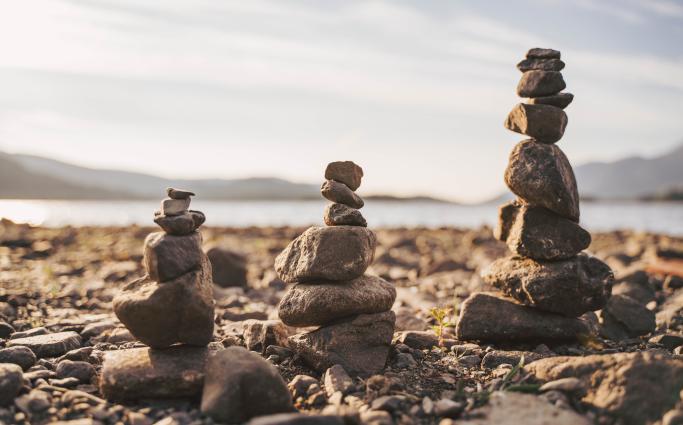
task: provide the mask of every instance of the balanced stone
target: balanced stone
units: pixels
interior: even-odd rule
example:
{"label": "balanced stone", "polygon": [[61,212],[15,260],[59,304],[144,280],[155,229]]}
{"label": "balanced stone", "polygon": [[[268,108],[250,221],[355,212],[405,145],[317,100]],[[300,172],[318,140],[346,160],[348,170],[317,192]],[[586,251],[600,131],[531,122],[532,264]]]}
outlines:
{"label": "balanced stone", "polygon": [[366,228],[357,226],[336,226],[332,227],[311,227],[289,244],[275,259],[275,269],[282,280],[289,283],[317,281],[321,280],[342,281],[354,279],[362,275],[373,261],[376,244],[376,236],[372,231]]}
{"label": "balanced stone", "polygon": [[161,283],[152,280],[146,276],[124,286],[122,290],[114,299],[113,304],[116,315],[135,337],[144,343],[155,348],[163,348],[179,342],[185,344],[202,346],[207,344],[212,340],[214,320],[214,307],[211,278],[211,268],[208,258],[202,256],[199,267],[175,279]]}
{"label": "balanced stone", "polygon": [[561,55],[559,51],[553,49],[545,48],[532,48],[526,53],[526,58],[550,59],[560,59]]}
{"label": "balanced stone", "polygon": [[329,163],[325,171],[325,179],[332,180],[343,183],[353,191],[357,190],[360,186],[363,175],[363,169],[352,161],[337,161]]}
{"label": "balanced stone", "polygon": [[309,366],[321,373],[336,364],[340,365],[352,376],[366,377],[379,372],[384,368],[391,345],[395,322],[395,314],[391,311],[377,314],[364,314],[320,328],[314,331],[295,335],[289,338],[289,346],[300,355]]}
{"label": "balanced stone", "polygon": [[583,253],[571,259],[559,261],[536,261],[532,259],[513,256],[499,259],[489,266],[482,275],[484,281],[524,304],[546,311],[571,316],[579,316],[587,312],[602,309],[609,299],[614,278],[612,271],[607,265],[595,257]]}
{"label": "balanced stone", "polygon": [[333,203],[326,206],[324,213],[324,221],[327,226],[335,226],[346,225],[367,227],[367,222],[359,210],[347,206],[339,203]]}
{"label": "balanced stone", "polygon": [[559,59],[547,59],[531,58],[527,58],[518,63],[517,67],[520,71],[524,72],[532,70],[555,71],[561,71],[565,67],[565,63]]}
{"label": "balanced stone", "polygon": [[537,105],[520,103],[515,106],[509,114],[504,124],[507,129],[519,133],[529,136],[542,143],[555,143],[561,139],[567,124],[567,115],[563,110],[554,106],[546,105]]}
{"label": "balanced stone", "polygon": [[384,312],[390,310],[396,297],[396,290],[392,284],[378,277],[364,275],[350,281],[345,281],[319,284],[315,283],[307,284],[301,283],[294,285],[280,302],[278,311],[280,319],[287,325],[299,327],[324,325],[339,319],[360,314],[371,314]]}
{"label": "balanced stone", "polygon": [[256,416],[295,411],[290,393],[277,368],[260,356],[241,347],[233,346],[219,352],[209,358],[207,365],[201,404],[201,410],[203,414],[210,416],[213,420],[224,423],[242,423]]}
{"label": "balanced stone", "polygon": [[128,400],[178,398],[189,398],[197,399],[201,394],[204,381],[204,371],[211,351],[205,347],[197,347],[177,346],[162,350],[157,350],[146,348],[137,348],[105,352],[100,381],[101,392],[108,400]]}
{"label": "balanced stone", "polygon": [[590,335],[590,329],[587,323],[579,319],[541,311],[519,304],[512,300],[489,293],[474,293],[463,302],[456,330],[457,340],[464,341],[478,340],[483,341],[534,341],[557,340],[574,340],[581,335]]}
{"label": "balanced stone", "polygon": [[172,199],[188,199],[192,196],[195,196],[195,193],[192,192],[187,190],[182,189],[178,189],[170,187],[166,189],[167,196]]}
{"label": "balanced stone", "polygon": [[499,213],[499,222],[494,232],[494,236],[498,239],[505,242],[514,254],[539,260],[559,260],[573,257],[590,245],[591,239],[590,234],[576,223],[542,207],[533,207],[513,201],[501,206]]}
{"label": "balanced stone", "polygon": [[517,94],[521,97],[534,97],[554,95],[566,88],[566,84],[560,72],[554,71],[531,70],[523,73],[517,88]]}
{"label": "balanced stone", "polygon": [[321,194],[327,199],[333,202],[343,204],[352,208],[361,209],[364,205],[364,201],[359,196],[343,183],[338,182],[334,180],[327,180],[321,187]]}
{"label": "balanced stone", "polygon": [[186,213],[174,216],[164,215],[159,211],[157,215],[156,213],[153,221],[157,224],[168,234],[178,236],[188,235],[200,227],[205,221],[205,216],[202,212],[190,210]]}
{"label": "balanced stone", "polygon": [[202,235],[198,232],[183,236],[175,236],[167,234],[163,232],[156,232],[148,235],[144,243],[144,255],[143,260],[144,266],[151,280],[159,282],[165,282],[179,277],[198,267],[205,255],[202,250]]}
{"label": "balanced stone", "polygon": [[181,215],[187,212],[191,202],[190,198],[180,199],[174,199],[168,198],[161,201],[161,214],[166,216]]}
{"label": "balanced stone", "polygon": [[536,105],[549,105],[557,107],[561,109],[565,109],[572,102],[574,97],[572,93],[562,92],[554,95],[531,98],[528,101],[529,104]]}
{"label": "balanced stone", "polygon": [[579,197],[575,177],[569,161],[561,150],[555,145],[538,143],[533,140],[525,140],[516,145],[510,155],[509,163],[505,173],[505,181],[510,190],[530,205],[544,207],[574,221],[579,222]]}
{"label": "balanced stone", "polygon": [[48,358],[61,356],[67,352],[81,347],[81,338],[77,333],[70,331],[64,331],[66,332],[51,333],[20,338],[10,339],[7,344],[8,347],[23,346],[28,348],[39,358]]}

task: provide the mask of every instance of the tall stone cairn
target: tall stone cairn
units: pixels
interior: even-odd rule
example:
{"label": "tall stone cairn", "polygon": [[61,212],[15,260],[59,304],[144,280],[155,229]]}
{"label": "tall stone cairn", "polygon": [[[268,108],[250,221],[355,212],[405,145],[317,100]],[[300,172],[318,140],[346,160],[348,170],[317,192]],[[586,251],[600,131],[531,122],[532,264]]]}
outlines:
{"label": "tall stone cairn", "polygon": [[579,225],[579,197],[574,173],[566,155],[554,144],[562,138],[567,124],[567,116],[564,110],[573,100],[573,94],[562,92],[566,85],[560,71],[566,66],[560,58],[560,52],[552,49],[532,48],[517,66],[523,74],[517,88],[518,96],[528,98],[526,103],[517,104],[509,114],[504,124],[507,129],[531,137],[520,142],[513,148],[505,174],[505,182],[517,199],[501,206],[494,236],[507,244],[513,255],[499,259],[483,272],[484,281],[503,293],[474,293],[463,303],[456,332],[459,340],[511,341],[538,340],[571,340],[591,332],[588,322],[579,316],[604,307],[610,297],[614,274],[607,264],[582,251],[591,243],[591,235]]}
{"label": "tall stone cairn", "polygon": [[149,234],[145,240],[143,263],[147,275],[125,285],[113,301],[114,311],[118,318],[137,339],[153,348],[165,348],[177,343],[204,347],[212,340],[214,321],[214,307],[211,264],[202,249],[202,236],[197,229],[205,222],[205,216],[202,212],[189,210],[192,192],[171,188],[167,188],[168,197],[162,201],[160,210],[155,213],[154,220],[164,231]]}
{"label": "tall stone cairn", "polygon": [[329,163],[325,172],[325,181],[321,188],[322,195],[331,202],[324,211],[325,227],[314,226],[292,241],[275,260],[275,268],[281,280],[293,284],[279,304],[278,313],[283,323],[295,327],[319,327],[313,331],[300,333],[289,338],[288,345],[303,358],[309,366],[321,372],[338,363],[351,375],[369,376],[382,370],[385,366],[393,335],[396,315],[390,310],[397,295],[394,286],[381,278],[364,274],[373,261],[376,245],[376,236],[367,226],[366,221],[359,210],[365,203],[355,192],[361,184],[363,169],[351,161]]}

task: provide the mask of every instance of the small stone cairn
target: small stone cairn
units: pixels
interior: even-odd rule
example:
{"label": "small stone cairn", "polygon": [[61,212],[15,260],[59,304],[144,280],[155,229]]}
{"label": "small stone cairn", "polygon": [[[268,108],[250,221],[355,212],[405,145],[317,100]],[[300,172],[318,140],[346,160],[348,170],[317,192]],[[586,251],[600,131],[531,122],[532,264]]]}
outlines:
{"label": "small stone cairn", "polygon": [[189,210],[192,192],[171,188],[167,188],[168,197],[161,202],[161,209],[155,213],[154,220],[164,231],[149,234],[145,240],[143,262],[146,272],[145,276],[125,285],[113,301],[115,314],[136,338],[153,348],[165,348],[177,343],[195,346],[205,346],[212,340],[214,321],[214,308],[211,264],[202,249],[202,236],[197,230],[205,221],[204,213]]}
{"label": "small stone cairn", "polygon": [[331,202],[325,209],[324,220],[328,227],[313,226],[292,241],[275,260],[275,268],[281,280],[293,284],[279,304],[279,317],[287,325],[295,327],[318,327],[318,329],[289,337],[288,343],[311,367],[321,372],[338,363],[351,375],[368,376],[382,370],[387,360],[395,324],[395,314],[390,310],[397,295],[392,284],[378,277],[363,274],[373,261],[376,245],[376,236],[367,226],[366,221],[359,210],[365,203],[354,191],[360,186],[363,173],[362,168],[350,161],[329,163],[320,193]]}
{"label": "small stone cairn", "polygon": [[573,100],[573,94],[561,92],[566,86],[560,70],[565,66],[558,50],[533,48],[517,66],[523,73],[517,89],[518,96],[529,98],[527,102],[516,105],[505,120],[505,128],[532,137],[517,144],[511,153],[505,175],[505,183],[518,198],[500,207],[498,224],[493,236],[507,244],[513,255],[496,261],[483,273],[484,282],[502,291],[504,296],[494,293],[474,293],[463,303],[456,332],[459,340],[511,341],[532,340],[570,340],[591,332],[589,321],[579,316],[603,308],[609,299],[614,277],[608,265],[583,251],[591,242],[591,235],[579,225],[579,197],[575,177],[568,159],[555,143],[561,139],[567,124],[567,116],[564,110]]}

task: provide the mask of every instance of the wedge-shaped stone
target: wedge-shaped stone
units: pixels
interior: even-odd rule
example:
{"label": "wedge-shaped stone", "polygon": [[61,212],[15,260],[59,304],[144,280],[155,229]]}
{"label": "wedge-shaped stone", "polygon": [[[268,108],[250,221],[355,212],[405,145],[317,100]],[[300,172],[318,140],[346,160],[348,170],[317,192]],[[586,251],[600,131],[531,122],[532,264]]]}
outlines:
{"label": "wedge-shaped stone", "polygon": [[521,103],[515,106],[509,114],[504,124],[506,128],[512,131],[529,136],[542,143],[555,143],[561,139],[567,124],[567,115],[563,110],[554,106],[546,105],[525,104]]}
{"label": "wedge-shaped stone", "polygon": [[575,222],[565,218],[543,207],[530,207],[515,200],[502,206],[499,210],[499,222],[493,234],[500,240],[505,242],[513,253],[523,257],[527,257],[538,260],[558,260],[572,258],[590,245],[591,239],[590,234]]}
{"label": "wedge-shaped stone", "polygon": [[346,205],[352,208],[359,209],[364,206],[364,201],[359,196],[343,183],[338,182],[334,180],[326,180],[321,187],[321,194],[327,199],[335,203],[338,203]]}
{"label": "wedge-shaped stone", "polygon": [[573,101],[574,95],[570,93],[564,92],[549,96],[537,97],[528,99],[528,103],[534,105],[541,104],[554,106],[559,108],[564,109]]}
{"label": "wedge-shaped stone", "polygon": [[159,282],[165,282],[176,278],[198,267],[205,255],[202,249],[202,235],[198,232],[194,232],[188,235],[182,236],[175,236],[167,234],[163,232],[156,232],[148,235],[144,243],[144,253],[143,262],[150,279]]}
{"label": "wedge-shaped stone", "polygon": [[164,348],[176,343],[200,346],[208,344],[212,340],[214,321],[214,306],[211,277],[211,266],[207,257],[203,255],[200,267],[173,280],[161,283],[151,280],[147,276],[125,285],[113,301],[114,311],[119,319],[130,331],[134,336],[144,343],[154,348]]}
{"label": "wedge-shaped stone", "polygon": [[300,283],[291,287],[279,305],[279,317],[286,325],[298,327],[323,325],[339,319],[360,314],[370,314],[384,312],[390,310],[396,297],[396,292],[394,285],[378,277],[365,275],[350,281],[335,282],[333,283],[325,282],[321,284],[313,283],[306,284]]}
{"label": "wedge-shaped stone", "polygon": [[557,146],[539,143],[532,140],[525,140],[516,145],[510,155],[508,167],[505,172],[505,181],[510,190],[531,206],[544,207],[574,221],[579,222],[579,199],[575,176],[568,160],[564,154]]}
{"label": "wedge-shaped stone", "polygon": [[100,388],[102,393],[107,399],[121,401],[129,400],[152,399],[183,398],[198,399],[201,394],[204,381],[204,369],[211,352],[207,347],[196,347],[178,346],[162,350],[158,350],[147,348],[137,348],[107,352],[104,357],[100,381]]}
{"label": "wedge-shaped stone", "polygon": [[359,376],[366,377],[381,372],[385,365],[391,346],[395,322],[395,314],[391,311],[377,314],[361,315],[323,327],[311,332],[298,334],[289,338],[289,346],[300,355],[309,366],[321,373],[336,364],[340,365],[352,376]]}
{"label": "wedge-shaped stone", "polygon": [[499,259],[493,263],[483,273],[483,280],[524,304],[546,311],[571,316],[579,316],[586,312],[598,310],[605,306],[610,296],[614,278],[611,269],[605,263],[594,257],[583,253],[571,259],[559,261],[537,261],[529,258],[509,257]]}
{"label": "wedge-shaped stone", "polygon": [[572,318],[553,313],[549,313],[518,304],[513,300],[490,293],[475,293],[463,302],[456,330],[456,338],[461,341],[470,341],[474,340],[495,342],[520,341],[574,340],[581,335],[590,335],[590,328],[585,322],[577,318]]}
{"label": "wedge-shaped stone", "polygon": [[326,225],[333,226],[346,225],[367,227],[367,222],[359,210],[347,206],[339,203],[333,203],[326,206],[324,213],[324,221]]}
{"label": "wedge-shaped stone", "polygon": [[44,358],[57,357],[81,346],[81,338],[77,333],[70,331],[64,331],[66,332],[50,333],[41,335],[37,335],[20,338],[10,339],[7,344],[8,347],[22,346],[28,348],[39,358]]}
{"label": "wedge-shaped stone", "polygon": [[558,93],[566,88],[566,84],[560,72],[554,71],[531,70],[523,73],[521,78],[517,87],[517,94],[521,97],[527,97],[531,98],[536,97],[553,95]]}
{"label": "wedge-shaped stone", "polygon": [[325,179],[332,180],[343,183],[354,191],[358,189],[361,184],[363,173],[363,169],[352,161],[337,161],[328,164],[325,171]]}
{"label": "wedge-shaped stone", "polygon": [[559,59],[547,59],[531,58],[527,58],[518,63],[517,67],[520,71],[524,72],[532,70],[555,71],[561,71],[565,67],[565,63]]}
{"label": "wedge-shaped stone", "polygon": [[289,283],[325,280],[334,281],[344,281],[354,279],[362,275],[373,261],[376,244],[376,236],[372,231],[366,228],[357,226],[336,226],[332,227],[311,227],[289,244],[275,260],[275,269],[282,280]]}

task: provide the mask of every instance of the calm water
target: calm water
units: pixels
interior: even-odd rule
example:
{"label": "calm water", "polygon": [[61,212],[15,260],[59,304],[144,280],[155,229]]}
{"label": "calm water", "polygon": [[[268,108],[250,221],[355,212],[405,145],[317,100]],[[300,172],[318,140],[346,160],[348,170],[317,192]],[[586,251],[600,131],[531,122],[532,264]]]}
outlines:
{"label": "calm water", "polygon": [[[25,222],[47,226],[77,225],[126,225],[130,224],[151,225],[156,203],[148,201],[38,201],[0,200],[0,216],[19,222]],[[485,224],[493,225],[497,217],[497,205],[476,205],[470,206],[415,202],[389,202],[371,201],[362,212],[372,227],[413,226],[426,226],[430,227],[447,226],[474,227]],[[321,224],[324,201],[294,201],[290,202],[252,201],[206,201],[196,200],[192,208],[201,210],[207,215],[207,225],[222,226],[306,225]],[[582,223],[588,230],[599,231],[621,229],[631,229],[679,235],[683,235],[683,203],[669,203],[583,202],[582,207]]]}

